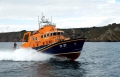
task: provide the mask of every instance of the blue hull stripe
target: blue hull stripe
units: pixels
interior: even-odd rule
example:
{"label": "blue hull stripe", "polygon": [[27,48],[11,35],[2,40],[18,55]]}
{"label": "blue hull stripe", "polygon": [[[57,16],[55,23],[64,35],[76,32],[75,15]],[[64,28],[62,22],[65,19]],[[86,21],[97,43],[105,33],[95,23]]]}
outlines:
{"label": "blue hull stripe", "polygon": [[77,52],[82,50],[82,49],[85,39],[77,39],[75,40],[69,40],[56,43],[46,46],[42,46],[34,48],[35,49],[40,52],[51,54],[58,54],[71,53]]}

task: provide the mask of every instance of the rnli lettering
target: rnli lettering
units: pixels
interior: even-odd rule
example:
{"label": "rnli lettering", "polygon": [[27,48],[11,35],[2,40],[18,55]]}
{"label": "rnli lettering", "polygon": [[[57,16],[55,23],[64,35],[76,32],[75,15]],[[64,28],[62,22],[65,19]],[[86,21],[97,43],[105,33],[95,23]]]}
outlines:
{"label": "rnli lettering", "polygon": [[58,46],[60,46],[60,48],[68,46],[66,45],[68,44],[63,44]]}
{"label": "rnli lettering", "polygon": [[66,47],[66,44],[63,44],[64,47]]}
{"label": "rnli lettering", "polygon": [[58,45],[60,46],[61,49],[62,47],[62,45]]}

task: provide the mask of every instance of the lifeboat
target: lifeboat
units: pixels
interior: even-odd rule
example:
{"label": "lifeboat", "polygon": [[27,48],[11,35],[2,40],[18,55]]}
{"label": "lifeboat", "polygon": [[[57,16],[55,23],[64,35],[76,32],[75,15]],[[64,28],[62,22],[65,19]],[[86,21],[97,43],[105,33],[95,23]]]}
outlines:
{"label": "lifeboat", "polygon": [[39,29],[33,32],[28,32],[24,33],[22,40],[22,42],[25,42],[20,45],[24,48],[32,48],[38,51],[39,52],[40,52],[53,55],[56,56],[62,57],[65,58],[72,60],[74,60],[78,58],[80,56],[81,52],[82,49],[86,38],[84,37],[71,39],[68,37],[64,36],[64,31],[60,30],[57,29],[55,24],[53,23],[51,22],[53,21],[49,22],[46,18],[45,20],[45,16],[42,15],[41,21],[37,22],[39,23]]}

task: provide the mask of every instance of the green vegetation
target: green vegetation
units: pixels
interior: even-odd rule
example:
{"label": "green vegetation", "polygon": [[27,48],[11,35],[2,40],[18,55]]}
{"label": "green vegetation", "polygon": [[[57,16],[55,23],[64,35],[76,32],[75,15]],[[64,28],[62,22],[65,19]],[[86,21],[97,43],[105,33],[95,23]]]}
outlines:
{"label": "green vegetation", "polygon": [[[62,29],[58,29],[61,30],[65,31],[65,36],[67,37],[71,37],[72,39],[72,36],[78,37],[81,36],[85,36],[87,38],[86,41],[93,42],[116,42],[120,41],[120,24],[112,23],[114,24],[110,24],[106,26],[100,27],[94,27],[96,26],[89,28],[76,28]],[[3,42],[12,42],[16,41],[21,42],[21,40],[23,36],[23,34],[27,31],[25,30],[18,32],[1,33],[0,34],[0,41]]]}

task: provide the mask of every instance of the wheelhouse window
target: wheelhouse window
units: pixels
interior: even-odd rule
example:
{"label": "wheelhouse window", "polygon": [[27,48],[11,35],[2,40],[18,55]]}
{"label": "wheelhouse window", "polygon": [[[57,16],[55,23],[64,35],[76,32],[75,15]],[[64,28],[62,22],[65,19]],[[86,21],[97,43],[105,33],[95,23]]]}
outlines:
{"label": "wheelhouse window", "polygon": [[35,40],[35,38],[32,39]]}
{"label": "wheelhouse window", "polygon": [[49,33],[47,33],[47,38],[49,35]]}
{"label": "wheelhouse window", "polygon": [[33,40],[37,40],[37,37],[33,37]]}
{"label": "wheelhouse window", "polygon": [[[64,32],[52,32],[54,33],[49,33],[42,35],[41,34],[41,38],[45,38],[51,36],[59,35],[63,35]],[[36,38],[36,40],[37,40],[37,39]]]}
{"label": "wheelhouse window", "polygon": [[41,38],[43,38],[43,35],[41,35]]}
{"label": "wheelhouse window", "polygon": [[43,36],[46,37],[46,34]]}
{"label": "wheelhouse window", "polygon": [[50,36],[54,35],[52,34],[54,33],[50,33]]}
{"label": "wheelhouse window", "polygon": [[37,37],[34,39],[37,40]]}
{"label": "wheelhouse window", "polygon": [[65,33],[61,32],[61,36],[62,35]]}
{"label": "wheelhouse window", "polygon": [[54,31],[53,36],[57,35],[56,31],[55,33]]}
{"label": "wheelhouse window", "polygon": [[59,35],[62,33],[58,32],[58,36]]}

